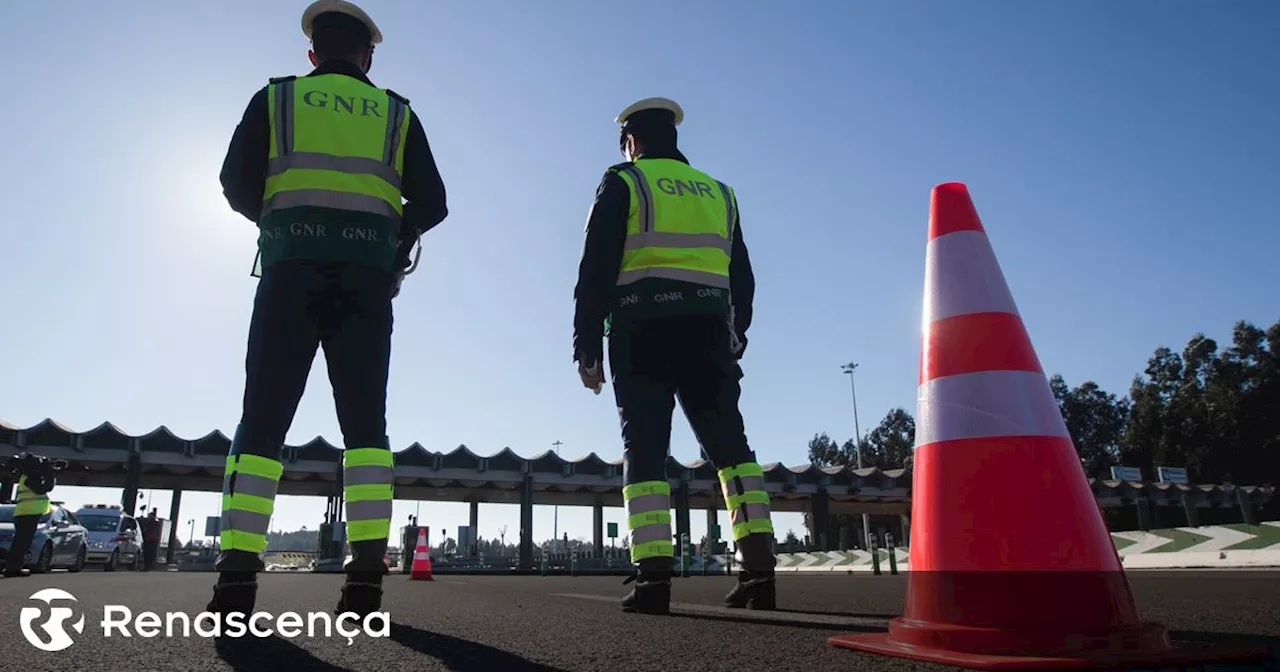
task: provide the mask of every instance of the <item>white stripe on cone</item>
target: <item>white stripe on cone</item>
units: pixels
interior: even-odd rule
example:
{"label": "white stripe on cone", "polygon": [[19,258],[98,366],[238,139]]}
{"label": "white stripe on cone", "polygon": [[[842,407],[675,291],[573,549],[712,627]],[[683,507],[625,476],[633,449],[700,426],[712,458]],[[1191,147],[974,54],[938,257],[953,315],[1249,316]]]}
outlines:
{"label": "white stripe on cone", "polygon": [[929,242],[926,253],[925,296],[930,297],[924,308],[924,324],[929,325],[938,320],[977,313],[996,313],[1019,314],[1016,305],[985,233],[977,231],[957,231],[940,236]]}
{"label": "white stripe on cone", "polygon": [[981,371],[936,378],[918,385],[918,394],[916,446],[922,446],[941,441],[1012,436],[1043,436],[1069,438],[1069,434],[1044,373],[1013,371]]}

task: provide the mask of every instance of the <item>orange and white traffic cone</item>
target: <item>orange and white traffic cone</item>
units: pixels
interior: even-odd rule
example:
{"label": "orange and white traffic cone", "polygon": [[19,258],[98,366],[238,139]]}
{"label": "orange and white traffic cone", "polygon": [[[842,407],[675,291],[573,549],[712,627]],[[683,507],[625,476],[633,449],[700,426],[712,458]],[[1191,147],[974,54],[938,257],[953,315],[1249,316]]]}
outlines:
{"label": "orange and white traffic cone", "polygon": [[433,581],[430,559],[427,546],[426,530],[424,528],[420,529],[411,568],[411,574],[410,579],[414,580]]}
{"label": "orange and white traffic cone", "polygon": [[932,195],[925,279],[924,326],[918,393],[916,448],[914,452],[910,554],[905,616],[891,620],[888,633],[831,637],[831,645],[891,656],[983,670],[1025,670],[1176,666],[1214,661],[1264,659],[1266,650],[1176,648],[1163,625],[1142,622],[1121,563],[1039,361],[965,185],[950,183],[937,186]]}

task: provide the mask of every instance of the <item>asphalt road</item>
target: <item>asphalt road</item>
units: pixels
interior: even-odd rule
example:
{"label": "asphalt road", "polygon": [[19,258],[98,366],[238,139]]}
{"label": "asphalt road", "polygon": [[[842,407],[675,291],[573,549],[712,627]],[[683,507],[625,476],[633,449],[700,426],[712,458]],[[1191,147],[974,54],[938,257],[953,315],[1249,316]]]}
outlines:
{"label": "asphalt road", "polygon": [[[825,638],[835,634],[884,631],[886,620],[903,610],[906,576],[790,574],[780,576],[780,611],[768,614],[727,610],[717,606],[733,580],[727,577],[688,578],[676,581],[672,617],[623,614],[616,601],[627,589],[618,577],[532,577],[438,576],[431,582],[410,582],[404,575],[389,576],[384,604],[392,619],[386,638],[309,635],[305,629],[296,637],[214,639],[183,637],[180,623],[174,637],[103,636],[101,621],[105,605],[124,605],[133,611],[200,613],[216,576],[209,573],[58,573],[0,581],[0,669],[26,672],[84,670],[138,671],[149,670],[475,670],[480,672],[624,670],[628,672],[744,670],[823,671],[936,671],[952,669],[830,647]],[[1262,665],[1192,669],[1280,670],[1280,572],[1130,572],[1132,584],[1145,618],[1167,624],[1176,639],[1222,644],[1240,640],[1264,642],[1272,647],[1272,661]],[[85,613],[84,630],[66,650],[44,653],[28,643],[19,625],[21,608],[40,605],[36,626],[45,621],[50,606],[27,599],[41,588],[59,588],[76,597],[76,611],[69,624]],[[342,577],[322,574],[267,574],[262,577],[258,608],[269,613],[332,611]]]}

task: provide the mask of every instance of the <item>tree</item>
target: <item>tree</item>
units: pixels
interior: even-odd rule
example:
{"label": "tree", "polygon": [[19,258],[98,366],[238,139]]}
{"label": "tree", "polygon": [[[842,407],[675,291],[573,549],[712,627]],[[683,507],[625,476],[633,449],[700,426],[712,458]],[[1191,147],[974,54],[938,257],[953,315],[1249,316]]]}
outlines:
{"label": "tree", "polygon": [[1056,374],[1050,378],[1050,386],[1085,471],[1091,477],[1106,477],[1110,467],[1119,463],[1120,447],[1129,419],[1129,402],[1104,391],[1093,381],[1086,381],[1073,389],[1069,389],[1061,375]]}
{"label": "tree", "polygon": [[1125,464],[1141,467],[1153,479],[1158,466],[1186,467],[1191,480],[1207,482],[1265,483],[1280,471],[1280,413],[1280,377],[1277,352],[1280,347],[1280,320],[1265,331],[1243,320],[1234,324],[1231,346],[1219,352],[1217,343],[1201,334],[1193,336],[1179,355],[1167,347],[1156,348],[1143,375],[1135,378],[1130,392],[1131,410],[1121,447]]}
{"label": "tree", "polygon": [[[815,434],[813,438],[809,441],[808,452],[810,463],[819,467],[826,467],[850,464],[849,456],[852,451],[841,447],[825,433]],[[851,442],[845,445],[851,449]]]}
{"label": "tree", "polygon": [[[862,441],[864,466],[874,466],[882,470],[903,468],[907,460],[913,453],[915,441],[915,420],[904,408],[894,408],[881,421]],[[856,464],[856,453],[853,462]]]}

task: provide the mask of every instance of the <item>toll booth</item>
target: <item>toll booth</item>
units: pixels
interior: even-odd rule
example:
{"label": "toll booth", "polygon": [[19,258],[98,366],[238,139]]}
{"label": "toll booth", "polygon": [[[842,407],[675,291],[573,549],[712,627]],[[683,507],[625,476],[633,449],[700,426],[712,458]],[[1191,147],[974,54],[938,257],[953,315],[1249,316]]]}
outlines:
{"label": "toll booth", "polygon": [[168,565],[168,552],[170,545],[173,522],[167,519],[157,518],[158,536],[158,546],[155,561],[155,565]]}
{"label": "toll booth", "polygon": [[331,523],[321,523],[317,532],[317,543],[316,547],[317,553],[317,560],[327,558],[330,545],[329,543],[332,538]]}
{"label": "toll booth", "polygon": [[420,529],[425,531],[427,548],[431,547],[429,527],[421,526],[404,526],[402,530],[400,573],[408,575],[411,571],[413,559],[417,544]]}
{"label": "toll booth", "polygon": [[341,559],[345,558],[344,548],[345,542],[344,534],[345,530],[341,523],[336,524],[330,523],[321,523],[318,535],[317,560],[328,559]]}

